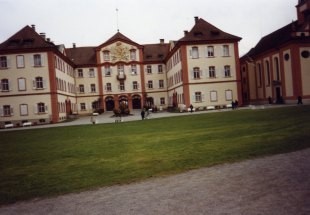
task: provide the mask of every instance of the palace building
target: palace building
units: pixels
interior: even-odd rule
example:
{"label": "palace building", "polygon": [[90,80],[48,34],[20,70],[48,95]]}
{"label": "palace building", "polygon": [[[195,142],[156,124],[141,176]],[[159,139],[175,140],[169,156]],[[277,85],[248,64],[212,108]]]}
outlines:
{"label": "palace building", "polygon": [[298,97],[300,97],[306,102],[310,103],[310,42],[310,0],[299,0],[296,7],[297,11],[297,21],[294,21],[264,37],[258,42],[256,46],[240,59],[241,69],[243,102],[246,104],[283,103],[297,103]]}
{"label": "palace building", "polygon": [[161,38],[158,43],[150,44],[140,44],[128,38],[119,32],[101,44],[95,47],[79,47],[74,44],[72,48],[66,48],[62,45],[56,45],[43,33],[38,34],[34,25],[26,26],[5,41],[0,44],[0,127],[6,125],[21,126],[28,123],[33,124],[55,123],[66,120],[69,115],[74,114],[83,115],[92,113],[96,111],[111,111],[122,103],[126,104],[130,110],[135,109],[140,109],[145,106],[166,109],[170,107],[188,107],[192,104],[196,108],[222,108],[236,100],[242,105],[241,81],[239,61],[238,44],[241,38],[222,31],[201,18],[195,17],[193,28],[189,31],[184,31],[184,36],[178,40],[167,43]]}

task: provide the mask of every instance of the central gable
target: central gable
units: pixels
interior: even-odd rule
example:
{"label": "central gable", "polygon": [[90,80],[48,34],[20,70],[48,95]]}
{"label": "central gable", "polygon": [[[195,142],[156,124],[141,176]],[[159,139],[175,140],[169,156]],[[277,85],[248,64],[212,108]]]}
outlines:
{"label": "central gable", "polygon": [[98,53],[100,57],[100,62],[103,63],[109,62],[111,63],[124,62],[126,63],[130,61],[139,61],[139,56],[140,56],[139,52],[143,50],[143,46],[140,45],[131,40],[119,32],[116,33],[116,34],[109,39],[104,43],[97,47],[96,50]]}

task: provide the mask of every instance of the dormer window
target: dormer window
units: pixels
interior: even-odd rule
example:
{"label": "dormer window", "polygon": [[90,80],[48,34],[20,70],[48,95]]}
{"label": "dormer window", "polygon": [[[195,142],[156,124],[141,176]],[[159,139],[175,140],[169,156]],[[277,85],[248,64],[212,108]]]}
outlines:
{"label": "dormer window", "polygon": [[18,39],[13,39],[9,41],[9,46],[17,46],[20,42],[20,40]]}
{"label": "dormer window", "polygon": [[32,45],[34,41],[34,39],[24,39],[23,41],[23,45],[27,45],[25,46],[29,45]]}
{"label": "dormer window", "polygon": [[108,51],[103,51],[103,57],[104,61],[110,61],[110,52]]}
{"label": "dormer window", "polygon": [[219,35],[221,33],[217,30],[211,30],[211,34],[217,36],[215,35]]}
{"label": "dormer window", "polygon": [[203,36],[203,33],[201,32],[194,32],[194,36],[198,37]]}
{"label": "dormer window", "polygon": [[163,54],[158,54],[158,58],[162,59],[164,56]]}

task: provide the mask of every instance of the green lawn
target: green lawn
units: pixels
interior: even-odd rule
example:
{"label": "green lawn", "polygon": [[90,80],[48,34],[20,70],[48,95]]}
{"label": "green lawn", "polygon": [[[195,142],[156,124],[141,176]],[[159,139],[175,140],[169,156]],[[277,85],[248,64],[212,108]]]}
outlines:
{"label": "green lawn", "polygon": [[260,110],[242,110],[194,115],[156,119],[123,123],[91,125],[25,130],[0,132],[0,204],[5,204],[37,197],[44,197],[85,190],[122,183],[127,183],[152,177],[178,173],[186,170],[214,165],[229,162],[233,162],[256,157],[299,150],[310,146],[310,106],[299,106]]}

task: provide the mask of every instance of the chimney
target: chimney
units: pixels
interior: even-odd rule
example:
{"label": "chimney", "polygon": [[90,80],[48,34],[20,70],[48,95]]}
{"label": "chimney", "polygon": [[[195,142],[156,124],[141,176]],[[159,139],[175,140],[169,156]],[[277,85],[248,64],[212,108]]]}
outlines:
{"label": "chimney", "polygon": [[164,39],[160,39],[160,44],[164,44]]}
{"label": "chimney", "polygon": [[73,45],[73,48],[76,48],[76,43],[71,44]]}
{"label": "chimney", "polygon": [[51,42],[51,39],[50,38],[46,38],[47,43],[48,42]]}
{"label": "chimney", "polygon": [[32,23],[31,28],[35,31],[36,30],[35,27],[34,23],[33,25]]}
{"label": "chimney", "polygon": [[185,37],[188,33],[188,31],[186,30],[184,30],[184,35]]}
{"label": "chimney", "polygon": [[195,23],[197,23],[199,19],[199,18],[200,17],[196,16],[193,18],[195,19]]}
{"label": "chimney", "polygon": [[46,34],[44,33],[40,33],[40,35],[45,41],[46,37]]}

